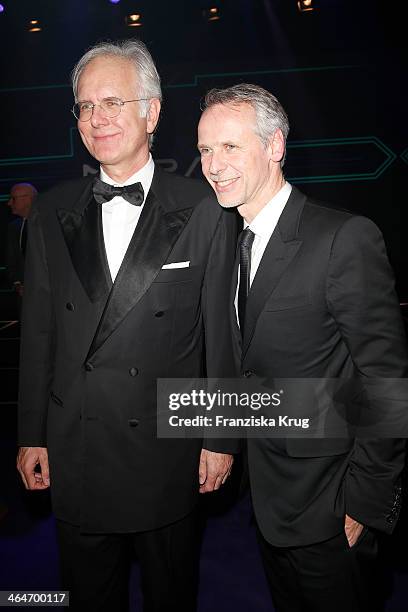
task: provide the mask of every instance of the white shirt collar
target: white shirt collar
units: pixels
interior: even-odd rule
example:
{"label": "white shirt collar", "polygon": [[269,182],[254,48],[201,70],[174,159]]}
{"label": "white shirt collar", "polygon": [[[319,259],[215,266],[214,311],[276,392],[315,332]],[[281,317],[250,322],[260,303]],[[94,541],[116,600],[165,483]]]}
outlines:
{"label": "white shirt collar", "polygon": [[110,185],[115,186],[120,186],[120,187],[140,182],[144,190],[145,198],[149,190],[152,182],[154,171],[155,166],[151,154],[149,154],[149,158],[146,164],[140,169],[128,178],[124,183],[120,183],[116,182],[106,174],[102,167],[100,167],[100,179],[104,182]]}
{"label": "white shirt collar", "polygon": [[261,210],[252,221],[249,225],[244,219],[244,228],[249,226],[255,235],[262,236],[266,236],[270,235],[270,228],[275,228],[291,193],[292,187],[290,183],[286,182],[283,186],[265,206]]}

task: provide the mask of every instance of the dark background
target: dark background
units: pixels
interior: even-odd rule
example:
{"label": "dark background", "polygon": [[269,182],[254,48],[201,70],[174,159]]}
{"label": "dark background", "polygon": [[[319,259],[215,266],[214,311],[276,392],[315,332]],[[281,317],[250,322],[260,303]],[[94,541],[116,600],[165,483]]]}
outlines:
{"label": "dark background", "polygon": [[[0,16],[0,269],[4,259],[4,240],[7,223],[12,217],[5,203],[12,183],[30,180],[41,192],[64,178],[80,176],[96,169],[97,165],[83,150],[70,109],[73,103],[68,74],[87,47],[100,40],[139,37],[149,46],[162,77],[164,93],[163,111],[153,154],[157,161],[169,170],[192,176],[201,176],[195,144],[200,100],[208,89],[245,81],[257,83],[274,92],[287,110],[291,124],[285,172],[288,179],[310,195],[371,217],[382,229],[396,274],[400,301],[408,303],[407,251],[404,238],[408,218],[403,178],[408,165],[406,43],[406,2],[378,2],[366,0],[313,0],[314,12],[299,13],[296,0],[128,0],[115,5],[105,0],[0,0],[6,9]],[[58,589],[58,577],[54,529],[47,496],[34,496],[24,491],[15,471],[16,409],[19,331],[16,299],[4,279],[4,270],[0,270],[0,464],[2,468],[0,491],[0,589]],[[223,514],[223,493],[209,500],[207,533],[202,555],[200,612],[272,611],[257,552],[249,508],[245,500]],[[401,612],[407,610],[407,524],[405,512],[393,537],[382,544],[387,579],[383,589],[388,612]],[[124,17],[132,12],[140,12],[142,27],[127,28]],[[217,6],[221,19],[209,22],[204,9]],[[39,18],[43,31],[29,34],[28,21]],[[137,595],[132,594],[133,610],[137,610]]]}
{"label": "dark background", "polygon": [[[157,62],[164,86],[164,108],[154,151],[155,158],[171,171],[201,176],[195,145],[200,99],[211,86],[222,87],[241,81],[258,83],[273,92],[287,109],[291,125],[285,176],[308,194],[342,207],[368,215],[379,225],[385,236],[389,254],[397,276],[399,294],[402,301],[408,298],[407,255],[403,236],[407,218],[402,178],[408,162],[408,144],[406,122],[405,3],[358,0],[313,0],[314,12],[299,13],[296,0],[176,0],[122,0],[117,5],[104,0],[1,0],[6,9],[0,16],[0,40],[2,64],[0,95],[0,199],[5,202],[12,182],[27,180],[33,182],[41,192],[61,179],[87,173],[97,165],[84,152],[71,114],[72,96],[69,85],[69,71],[87,47],[99,40],[139,37],[147,44]],[[128,28],[124,18],[131,12],[140,12],[142,27]],[[6,206],[0,206],[0,238],[4,238],[5,226],[10,217]],[[29,34],[27,25],[30,18],[38,18],[43,28],[41,32]],[[204,13],[211,5],[219,8],[220,20],[209,22]],[[4,258],[0,248],[0,264]]]}

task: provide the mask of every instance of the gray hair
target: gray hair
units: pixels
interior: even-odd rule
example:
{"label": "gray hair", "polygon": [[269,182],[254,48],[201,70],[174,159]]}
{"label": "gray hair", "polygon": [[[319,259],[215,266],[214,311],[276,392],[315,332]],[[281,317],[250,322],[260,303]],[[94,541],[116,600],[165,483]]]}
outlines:
{"label": "gray hair", "polygon": [[[285,111],[280,103],[275,96],[263,88],[254,84],[242,83],[223,89],[212,89],[206,94],[202,108],[203,111],[215,105],[222,104],[228,104],[237,105],[245,103],[251,105],[255,112],[256,118],[256,122],[255,131],[265,146],[278,128],[281,130],[284,138],[285,144],[289,131],[289,122]],[[281,162],[282,167],[284,162],[285,156]]]}
{"label": "gray hair", "polygon": [[[121,58],[133,63],[138,79],[138,91],[136,96],[147,99],[140,101],[140,113],[141,117],[146,117],[149,107],[149,103],[150,99],[155,98],[162,100],[162,94],[159,75],[152,57],[145,44],[139,40],[128,39],[123,41],[111,42],[101,42],[91,47],[80,59],[75,66],[71,74],[71,80],[75,100],[77,103],[78,83],[81,75],[85,67],[95,58],[107,56]],[[153,134],[150,134],[149,142],[151,143],[153,139]]]}

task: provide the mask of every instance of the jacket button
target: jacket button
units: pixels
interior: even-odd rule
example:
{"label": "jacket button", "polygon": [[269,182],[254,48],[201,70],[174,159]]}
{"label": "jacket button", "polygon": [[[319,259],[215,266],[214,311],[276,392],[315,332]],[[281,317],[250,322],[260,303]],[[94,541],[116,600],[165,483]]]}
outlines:
{"label": "jacket button", "polygon": [[130,419],[128,422],[129,426],[133,428],[138,426],[139,422],[139,420],[137,419]]}
{"label": "jacket button", "polygon": [[160,311],[156,312],[154,316],[158,318],[162,317],[164,314],[164,312],[163,311]]}
{"label": "jacket button", "polygon": [[138,375],[139,371],[138,368],[133,367],[129,369],[129,372],[130,376],[134,377]]}
{"label": "jacket button", "polygon": [[85,370],[89,372],[90,372],[94,369],[94,365],[90,362],[88,360],[85,364]]}
{"label": "jacket button", "polygon": [[243,372],[243,376],[247,378],[251,377],[254,373],[252,370],[246,370]]}
{"label": "jacket button", "polygon": [[75,309],[75,307],[73,303],[72,302],[68,302],[67,304],[66,302],[66,309],[70,311],[74,311]]}

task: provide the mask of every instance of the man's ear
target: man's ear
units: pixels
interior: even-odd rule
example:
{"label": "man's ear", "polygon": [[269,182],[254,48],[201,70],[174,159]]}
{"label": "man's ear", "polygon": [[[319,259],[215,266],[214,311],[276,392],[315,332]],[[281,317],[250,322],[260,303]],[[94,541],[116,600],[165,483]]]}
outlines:
{"label": "man's ear", "polygon": [[281,129],[277,128],[269,141],[269,145],[271,154],[271,159],[272,161],[280,163],[284,157],[285,153],[285,140]]}
{"label": "man's ear", "polygon": [[150,135],[154,132],[158,122],[160,114],[161,104],[160,100],[156,98],[152,98],[149,102],[149,106],[146,117],[147,119],[147,131]]}

